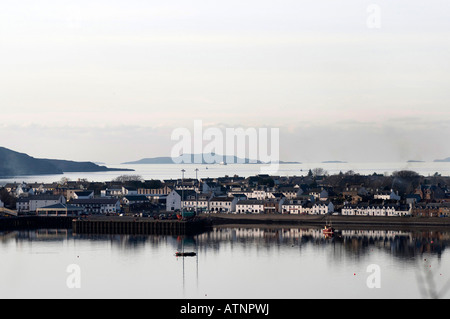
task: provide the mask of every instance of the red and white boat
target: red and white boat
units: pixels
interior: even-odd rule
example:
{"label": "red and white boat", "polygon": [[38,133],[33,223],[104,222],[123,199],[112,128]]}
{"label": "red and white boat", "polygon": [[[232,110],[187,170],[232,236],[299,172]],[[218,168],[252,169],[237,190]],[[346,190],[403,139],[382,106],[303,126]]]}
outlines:
{"label": "red and white boat", "polygon": [[335,232],[335,229],[329,225],[325,225],[325,226],[322,231],[325,236],[333,236]]}

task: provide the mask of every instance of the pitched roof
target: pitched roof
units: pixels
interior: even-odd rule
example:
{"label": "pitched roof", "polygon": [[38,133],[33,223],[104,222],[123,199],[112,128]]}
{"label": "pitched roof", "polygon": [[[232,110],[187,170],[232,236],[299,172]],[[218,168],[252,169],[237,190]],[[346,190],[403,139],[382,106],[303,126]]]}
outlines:
{"label": "pitched roof", "polygon": [[58,200],[64,195],[49,195],[43,194],[45,195],[36,195],[30,196],[28,197],[28,201],[35,200],[39,200],[43,201],[47,200],[48,201],[54,200]]}
{"label": "pitched roof", "polygon": [[230,202],[236,199],[233,197],[215,197],[211,199],[211,202]]}
{"label": "pitched roof", "polygon": [[237,205],[264,205],[264,201],[262,200],[254,200],[248,199],[250,200],[241,200],[237,202]]}

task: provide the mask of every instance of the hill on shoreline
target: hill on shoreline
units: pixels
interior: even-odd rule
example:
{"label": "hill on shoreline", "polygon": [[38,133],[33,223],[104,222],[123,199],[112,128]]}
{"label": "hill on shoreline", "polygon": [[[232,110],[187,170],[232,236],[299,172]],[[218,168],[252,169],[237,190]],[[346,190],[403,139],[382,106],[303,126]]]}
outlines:
{"label": "hill on shoreline", "polygon": [[0,177],[22,176],[33,175],[50,175],[63,174],[69,172],[94,172],[117,171],[134,171],[129,169],[123,169],[109,168],[105,166],[100,166],[91,162],[78,162],[66,160],[46,159],[40,159],[32,157],[26,154],[17,152],[0,146]]}

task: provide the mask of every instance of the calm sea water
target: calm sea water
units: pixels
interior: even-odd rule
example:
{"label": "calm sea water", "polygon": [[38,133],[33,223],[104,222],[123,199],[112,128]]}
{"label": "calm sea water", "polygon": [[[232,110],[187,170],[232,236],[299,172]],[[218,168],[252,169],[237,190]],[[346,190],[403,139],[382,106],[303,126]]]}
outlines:
{"label": "calm sea water", "polygon": [[[238,175],[244,177],[253,176],[262,173],[265,165],[250,164],[208,165],[187,164],[179,165],[172,164],[136,165],[124,165],[106,164],[106,166],[113,168],[123,168],[134,169],[136,172],[110,172],[88,173],[67,173],[63,175],[21,176],[0,179],[0,185],[12,182],[52,182],[61,180],[62,177],[66,177],[72,180],[76,180],[80,178],[85,178],[90,181],[96,181],[98,182],[109,181],[121,175],[139,175],[146,179],[177,179],[182,177],[181,169],[186,169],[185,178],[195,178],[196,174],[195,169],[199,169],[198,176],[200,178],[231,176]],[[399,163],[315,163],[293,164],[281,164],[275,175],[288,176],[299,176],[306,175],[309,169],[319,168],[324,168],[328,173],[332,174],[352,170],[358,173],[366,175],[376,173],[382,174],[405,169],[409,170],[413,170],[425,176],[432,175],[437,172],[446,176],[450,176],[450,163],[436,163],[432,162],[416,163]]]}
{"label": "calm sea water", "polygon": [[[441,298],[449,298],[450,256],[447,246],[450,240],[450,232],[433,230],[400,231],[384,230],[342,230],[341,236],[330,239],[325,238],[317,228],[262,227],[258,228],[236,227],[224,227],[193,237],[147,236],[97,236],[75,235],[66,230],[17,231],[0,234],[0,298],[140,298],[163,299],[198,298],[202,299],[231,298],[263,298],[286,299],[332,298],[429,298],[436,295]],[[196,257],[176,258],[174,253],[181,250],[198,252]],[[76,273],[80,288],[70,288],[68,281]],[[370,288],[370,283],[379,282],[379,287]],[[375,274],[378,281],[373,281]]]}

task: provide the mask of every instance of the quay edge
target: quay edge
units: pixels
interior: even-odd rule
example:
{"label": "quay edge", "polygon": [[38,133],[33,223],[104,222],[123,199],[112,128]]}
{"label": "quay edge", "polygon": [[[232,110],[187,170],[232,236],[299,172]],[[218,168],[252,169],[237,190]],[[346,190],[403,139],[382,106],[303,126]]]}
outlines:
{"label": "quay edge", "polygon": [[29,230],[49,228],[56,229],[70,229],[72,226],[72,221],[73,217],[51,217],[29,216],[23,216],[19,217],[8,217],[0,218],[0,231],[11,230]]}
{"label": "quay edge", "polygon": [[131,218],[126,217],[108,218],[95,217],[93,218],[73,219],[72,228],[74,234],[115,234],[119,235],[123,234],[140,235],[165,235],[174,236],[193,235],[207,231],[209,227],[209,223],[204,220],[183,221],[177,220],[151,220],[144,218]]}
{"label": "quay edge", "polygon": [[0,218],[0,231],[23,230],[30,230],[50,228],[53,229],[71,229],[74,234],[105,234],[148,235],[192,235],[209,230],[209,223],[204,220],[185,221],[173,220],[153,220],[145,218],[119,217],[91,216],[86,218],[68,217],[21,216],[19,217],[10,217]]}

